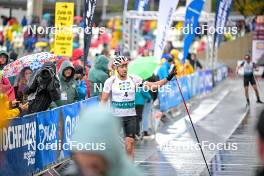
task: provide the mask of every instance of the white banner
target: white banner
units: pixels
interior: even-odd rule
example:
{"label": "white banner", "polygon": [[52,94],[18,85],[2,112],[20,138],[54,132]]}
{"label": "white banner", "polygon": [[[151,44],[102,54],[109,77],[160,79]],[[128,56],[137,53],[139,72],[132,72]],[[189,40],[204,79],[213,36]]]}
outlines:
{"label": "white banner", "polygon": [[154,55],[159,59],[161,58],[164,48],[165,47],[169,31],[170,26],[171,28],[173,13],[174,13],[179,1],[180,0],[160,0],[159,7],[159,12],[157,29],[157,33],[155,45]]}
{"label": "white banner", "polygon": [[252,58],[253,62],[257,63],[257,62],[260,58],[263,54],[264,56],[264,40],[253,40],[252,45]]}

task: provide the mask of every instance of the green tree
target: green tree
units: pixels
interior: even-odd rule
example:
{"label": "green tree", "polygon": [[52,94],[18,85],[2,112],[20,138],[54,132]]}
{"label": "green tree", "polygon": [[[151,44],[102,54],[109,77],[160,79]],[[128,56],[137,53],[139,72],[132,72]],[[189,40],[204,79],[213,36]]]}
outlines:
{"label": "green tree", "polygon": [[264,13],[264,0],[234,0],[233,9],[233,11],[237,11],[242,15],[246,16],[257,15],[263,15]]}

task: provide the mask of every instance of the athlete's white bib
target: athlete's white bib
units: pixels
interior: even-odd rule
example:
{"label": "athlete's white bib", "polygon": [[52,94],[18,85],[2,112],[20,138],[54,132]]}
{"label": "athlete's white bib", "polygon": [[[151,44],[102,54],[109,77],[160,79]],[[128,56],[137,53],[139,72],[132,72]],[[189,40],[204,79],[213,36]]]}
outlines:
{"label": "athlete's white bib", "polygon": [[134,75],[129,75],[126,80],[120,80],[117,76],[113,76],[107,79],[104,85],[104,87],[103,92],[110,93],[111,93],[111,102],[114,116],[122,117],[125,116],[134,116],[136,115],[135,104],[135,97],[136,85],[140,84],[144,81],[139,77]]}

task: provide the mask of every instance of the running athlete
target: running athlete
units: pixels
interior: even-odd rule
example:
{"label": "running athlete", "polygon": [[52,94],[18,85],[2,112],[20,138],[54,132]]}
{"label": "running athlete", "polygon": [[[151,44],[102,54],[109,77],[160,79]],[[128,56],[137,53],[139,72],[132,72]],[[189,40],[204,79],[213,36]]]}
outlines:
{"label": "running athlete", "polygon": [[125,136],[125,143],[126,151],[129,157],[133,160],[134,158],[134,141],[136,130],[136,121],[135,98],[135,94],[137,87],[142,87],[146,90],[147,89],[156,90],[160,87],[164,85],[173,78],[176,74],[176,70],[174,69],[169,73],[168,77],[162,80],[155,82],[144,82],[140,77],[133,75],[128,75],[128,59],[124,56],[117,56],[113,62],[114,66],[117,71],[117,75],[115,75],[107,79],[104,85],[101,101],[102,104],[106,104],[110,96],[111,98],[111,103],[114,115],[115,116],[120,118],[122,123]]}
{"label": "running athlete", "polygon": [[239,65],[237,70],[239,70],[242,66],[244,69],[244,84],[245,94],[247,102],[247,105],[250,105],[249,95],[248,90],[249,86],[249,82],[251,84],[255,92],[255,94],[257,98],[257,103],[263,103],[260,99],[258,89],[256,85],[256,81],[254,76],[253,73],[254,69],[258,68],[257,67],[255,63],[251,61],[251,59],[250,55],[245,55],[244,60],[244,61]]}

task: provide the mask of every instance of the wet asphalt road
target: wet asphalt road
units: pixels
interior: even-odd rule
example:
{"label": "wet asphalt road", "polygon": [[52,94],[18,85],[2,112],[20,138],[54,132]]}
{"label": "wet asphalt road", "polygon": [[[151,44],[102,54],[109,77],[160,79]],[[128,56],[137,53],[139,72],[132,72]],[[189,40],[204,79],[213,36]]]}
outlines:
{"label": "wet asphalt road", "polygon": [[[200,120],[196,122],[195,127],[201,143],[203,143],[202,147],[212,175],[254,175],[254,171],[258,164],[256,150],[254,127],[257,119],[258,114],[264,106],[255,103],[255,98],[252,88],[250,94],[251,102],[250,111],[246,107],[244,93],[241,80],[228,80],[216,87],[214,91],[205,97],[197,98],[191,102],[195,107],[191,110],[200,109],[199,104],[206,100],[209,101],[216,101],[218,93],[228,90],[228,92],[225,96],[210,113]],[[202,156],[192,129],[188,120],[185,125],[189,127],[185,132],[177,134],[177,129],[172,131],[176,134],[163,145],[158,145],[156,140],[146,140],[138,142],[136,152],[136,162],[146,175],[154,176],[199,175],[208,175]],[[160,132],[170,135],[170,130],[165,126]],[[217,145],[224,146],[218,150]],[[195,114],[191,117],[195,119]],[[259,84],[264,87],[262,82]]]}

